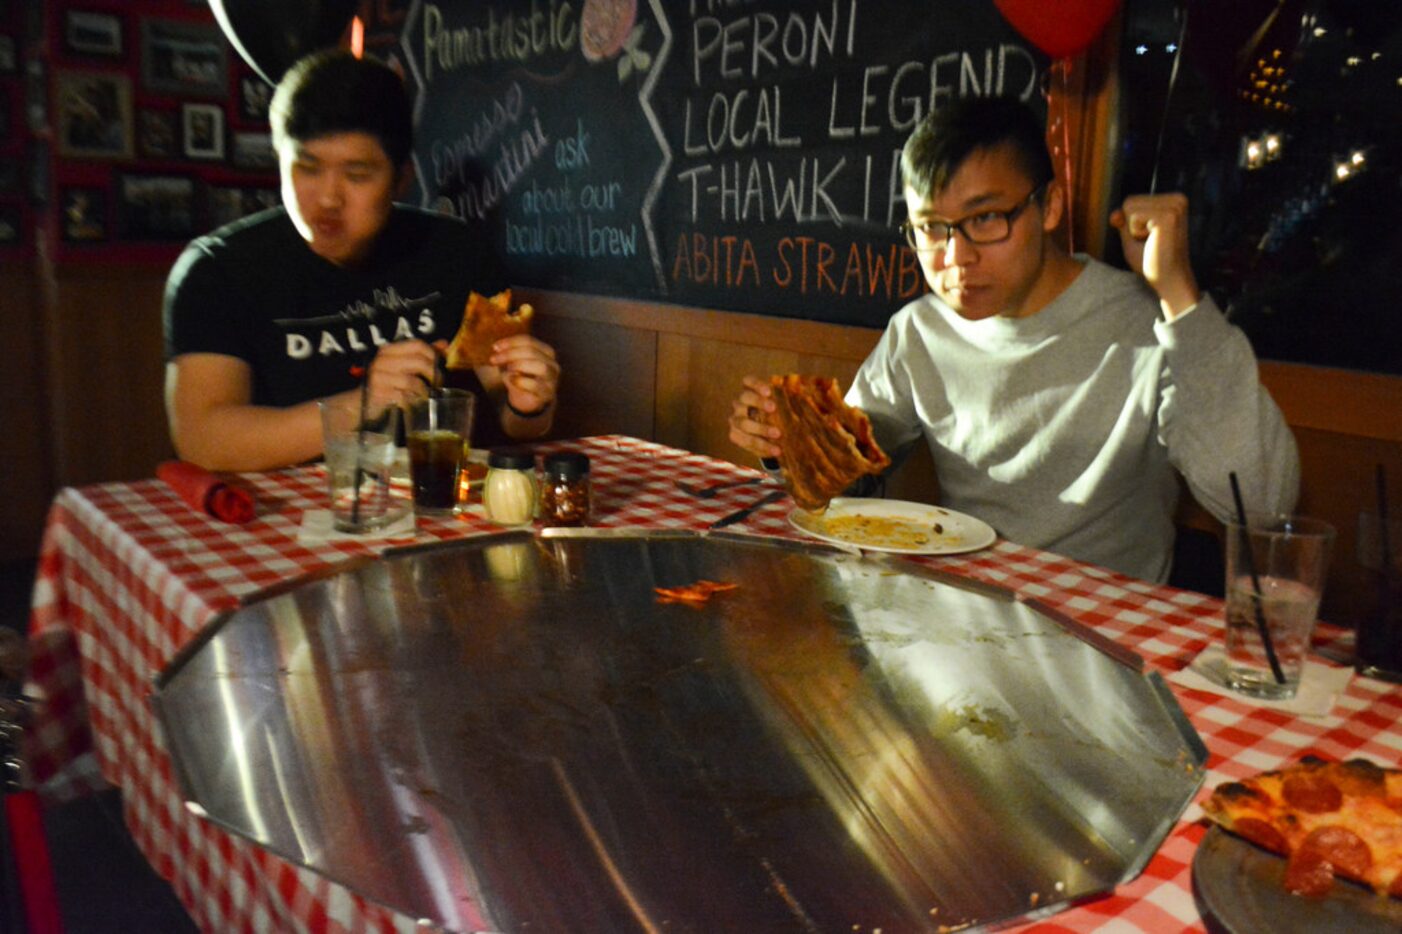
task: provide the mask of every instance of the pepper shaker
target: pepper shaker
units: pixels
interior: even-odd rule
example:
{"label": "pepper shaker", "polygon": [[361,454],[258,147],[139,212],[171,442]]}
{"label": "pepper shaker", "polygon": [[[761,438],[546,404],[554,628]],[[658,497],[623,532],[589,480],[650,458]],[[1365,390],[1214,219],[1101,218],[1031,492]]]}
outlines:
{"label": "pepper shaker", "polygon": [[588,457],[584,453],[571,451],[551,454],[544,460],[544,479],[541,496],[541,516],[546,524],[556,526],[583,526],[589,523],[591,506],[590,465]]}

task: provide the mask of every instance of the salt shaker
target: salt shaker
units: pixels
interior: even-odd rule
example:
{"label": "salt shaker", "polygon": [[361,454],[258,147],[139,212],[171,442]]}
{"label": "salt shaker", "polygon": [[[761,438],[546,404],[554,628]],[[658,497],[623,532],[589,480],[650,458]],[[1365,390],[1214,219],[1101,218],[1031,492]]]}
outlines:
{"label": "salt shaker", "polygon": [[546,524],[554,526],[583,526],[589,523],[591,500],[589,458],[581,452],[559,452],[546,457],[544,463],[544,480],[541,493],[541,516]]}
{"label": "salt shaker", "polygon": [[529,450],[518,448],[498,448],[491,451],[488,458],[488,470],[483,489],[483,502],[488,520],[503,526],[519,526],[529,524],[534,516],[537,490],[534,472],[534,456]]}

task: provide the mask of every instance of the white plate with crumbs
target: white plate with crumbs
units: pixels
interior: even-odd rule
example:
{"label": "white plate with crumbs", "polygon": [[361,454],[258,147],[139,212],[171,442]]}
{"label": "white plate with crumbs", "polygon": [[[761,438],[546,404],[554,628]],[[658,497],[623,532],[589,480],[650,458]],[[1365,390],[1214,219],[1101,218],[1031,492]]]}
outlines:
{"label": "white plate with crumbs", "polygon": [[986,548],[996,540],[996,532],[988,524],[967,515],[932,505],[905,501],[864,498],[834,498],[825,512],[817,514],[796,507],[789,515],[790,523],[804,533],[835,544],[877,551],[913,554],[959,554]]}

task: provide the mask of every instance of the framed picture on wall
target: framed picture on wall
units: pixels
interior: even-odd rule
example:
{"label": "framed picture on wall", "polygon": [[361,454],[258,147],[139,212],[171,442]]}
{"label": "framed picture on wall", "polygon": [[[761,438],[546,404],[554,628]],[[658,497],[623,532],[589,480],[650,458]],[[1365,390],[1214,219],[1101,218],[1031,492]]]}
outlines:
{"label": "framed picture on wall", "polygon": [[176,113],[169,111],[141,108],[136,112],[136,146],[138,154],[144,158],[159,159],[177,158],[180,152],[179,143],[180,137]]}
{"label": "framed picture on wall", "polygon": [[206,160],[222,160],[225,155],[225,138],[224,111],[221,106],[210,104],[187,104],[182,105],[181,112],[183,154],[188,158]]}
{"label": "framed picture on wall", "polygon": [[22,94],[28,127],[33,134],[45,132],[50,129],[49,76],[45,61],[41,58],[33,58],[25,63]]}
{"label": "framed picture on wall", "polygon": [[117,231],[124,240],[184,240],[195,236],[198,219],[195,179],[181,175],[122,174],[116,180]]}
{"label": "framed picture on wall", "polygon": [[86,186],[64,186],[60,194],[62,233],[63,240],[72,243],[92,243],[107,240],[108,226],[107,218],[108,198],[106,189]]}
{"label": "framed picture on wall", "polygon": [[231,162],[239,168],[258,170],[274,170],[277,165],[276,155],[273,148],[271,134],[262,132],[234,132],[233,137]]}
{"label": "framed picture on wall", "polygon": [[18,54],[15,38],[8,35],[0,35],[0,74],[11,75],[18,73]]}
{"label": "framed picture on wall", "polygon": [[8,246],[17,244],[22,241],[22,206],[18,203],[6,202],[0,204],[0,245]]}
{"label": "framed picture on wall", "polygon": [[132,110],[130,81],[124,74],[108,73],[60,72],[55,73],[56,131],[59,154],[71,158],[123,159],[132,157]]}
{"label": "framed picture on wall", "polygon": [[261,123],[267,123],[269,118],[269,108],[274,88],[256,75],[244,74],[239,77],[239,114],[246,121]]}
{"label": "framed picture on wall", "polygon": [[39,206],[46,205],[50,198],[50,176],[49,166],[51,159],[51,149],[49,141],[42,139],[33,139],[27,144],[28,162],[27,182],[28,186],[28,197],[33,204]]}
{"label": "framed picture on wall", "polygon": [[122,20],[117,14],[79,10],[69,10],[64,12],[63,29],[64,46],[67,51],[79,54],[113,57],[120,57],[124,51]]}
{"label": "framed picture on wall", "polygon": [[181,96],[209,98],[222,100],[228,97],[227,44],[218,25],[168,20],[144,20],[142,24],[141,47],[141,70],[143,87],[151,91]]}
{"label": "framed picture on wall", "polygon": [[215,228],[282,203],[278,189],[243,186],[210,186],[207,191],[210,226]]}

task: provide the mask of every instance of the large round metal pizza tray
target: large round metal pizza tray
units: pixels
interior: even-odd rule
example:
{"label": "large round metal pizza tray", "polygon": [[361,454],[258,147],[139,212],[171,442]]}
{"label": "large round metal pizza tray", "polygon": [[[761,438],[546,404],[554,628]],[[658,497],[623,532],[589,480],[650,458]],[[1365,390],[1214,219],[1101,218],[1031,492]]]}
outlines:
{"label": "large round metal pizza tray", "polygon": [[[1140,871],[1202,782],[1205,751],[1160,678],[1069,620],[998,590],[939,576],[901,558],[861,558],[813,545],[718,534],[582,533],[553,537],[507,534],[390,555],[279,591],[221,618],[160,677],[155,702],[185,794],[212,821],[409,915],[457,931],[931,931],[1041,914],[1114,887]],[[653,589],[704,579],[738,584],[701,607],[659,602]]]}

